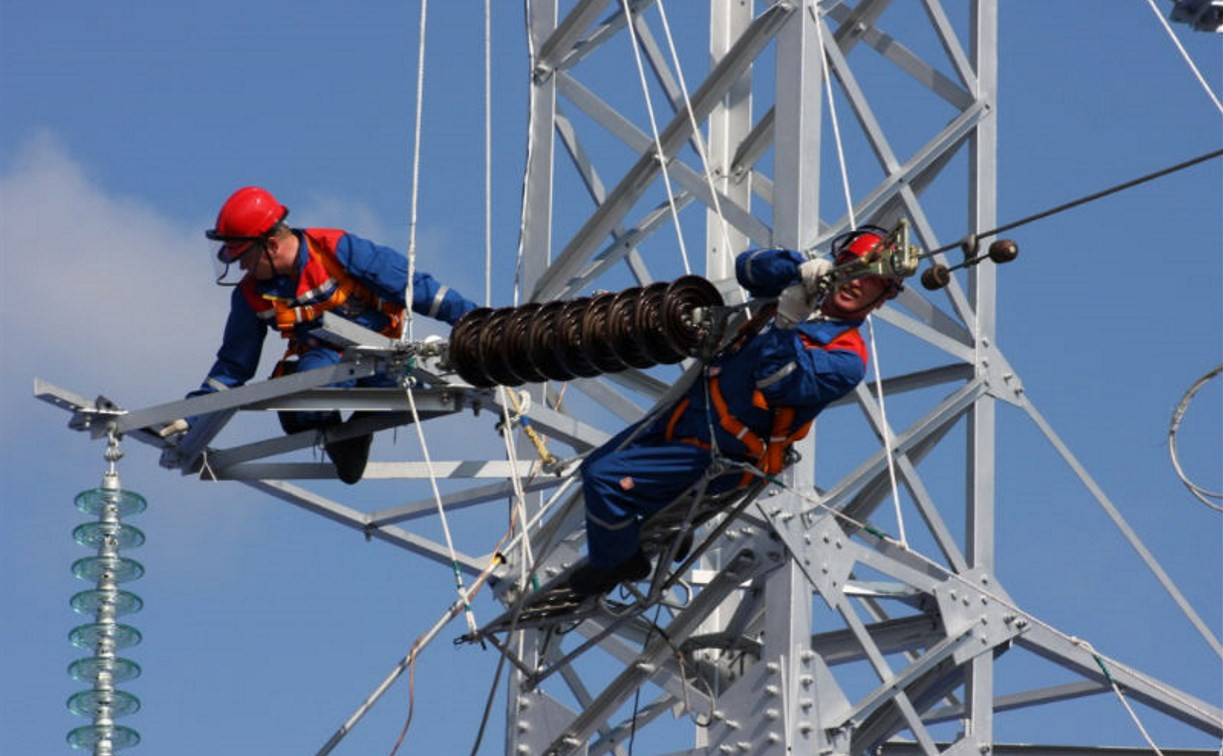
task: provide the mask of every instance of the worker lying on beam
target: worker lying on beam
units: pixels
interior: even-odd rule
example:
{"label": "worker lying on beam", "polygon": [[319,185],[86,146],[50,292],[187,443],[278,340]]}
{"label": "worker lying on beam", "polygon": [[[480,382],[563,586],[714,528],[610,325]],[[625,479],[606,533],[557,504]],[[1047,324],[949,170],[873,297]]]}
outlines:
{"label": "worker lying on beam", "polygon": [[[289,211],[268,190],[246,186],[233,193],[220,209],[215,228],[206,231],[207,238],[221,243],[214,258],[218,264],[217,284],[234,286],[228,319],[217,358],[201,387],[187,396],[195,396],[242,385],[255,376],[266,332],[274,328],[289,342],[286,353],[273,372],[273,378],[338,363],[342,355],[339,348],[308,336],[319,324],[324,312],[331,312],[391,338],[400,339],[409,263],[401,253],[338,229],[292,229],[284,223]],[[339,411],[280,411],[279,417],[286,434],[315,429],[323,434],[324,447],[342,481],[352,485],[363,477],[373,434],[329,441],[327,435],[342,423]],[[477,305],[422,271],[414,271],[412,286],[412,311],[452,324]],[[395,385],[385,374],[334,384],[338,387]],[[189,422],[180,419],[162,433],[187,430]],[[242,275],[230,277],[230,267],[236,264]]]}
{"label": "worker lying on beam", "polygon": [[[868,353],[858,329],[868,314],[898,294],[902,287],[900,277],[872,275],[849,280],[828,292],[827,285],[834,264],[824,259],[807,260],[796,251],[773,249],[744,252],[736,259],[736,276],[752,297],[779,297],[773,323],[734,341],[708,363],[703,373],[676,403],[629,427],[587,456],[580,469],[584,490],[589,561],[570,577],[569,587],[578,595],[603,595],[622,582],[640,581],[650,574],[651,563],[639,544],[640,521],[665,507],[704,476],[714,459],[749,464],[770,476],[783,469],[790,446],[806,435],[814,418],[825,406],[852,391],[865,375]],[[885,230],[865,227],[834,239],[831,252],[837,265],[864,257],[883,241]],[[706,492],[722,493],[751,483],[752,473],[738,469],[713,479]]]}

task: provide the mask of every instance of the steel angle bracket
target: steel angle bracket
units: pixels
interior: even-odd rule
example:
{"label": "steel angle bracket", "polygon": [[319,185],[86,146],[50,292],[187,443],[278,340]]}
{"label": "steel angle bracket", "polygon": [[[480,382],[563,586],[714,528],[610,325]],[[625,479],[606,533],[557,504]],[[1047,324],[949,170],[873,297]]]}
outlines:
{"label": "steel angle bracket", "polygon": [[988,395],[1017,407],[1024,407],[1026,403],[1025,390],[1019,376],[1000,351],[988,338],[982,338],[976,359],[978,372]]}
{"label": "steel angle bracket", "polygon": [[[709,753],[745,753],[775,755],[802,752],[813,746],[819,753],[848,752],[848,735],[827,724],[825,712],[850,710],[850,704],[823,657],[811,649],[794,649],[797,657],[790,665],[776,657],[753,664],[717,698],[717,708],[710,713],[711,722],[708,729]],[[797,681],[786,680],[789,674],[797,675]],[[800,744],[795,737],[804,738]]]}
{"label": "steel angle bracket", "polygon": [[[757,507],[794,559],[797,567],[831,608],[836,606],[836,595],[843,592],[848,582],[855,561],[850,551],[844,548],[850,537],[831,516],[819,518],[810,528],[804,525],[805,517],[800,513],[759,503]],[[791,501],[798,502],[797,497],[791,497]]]}
{"label": "steel angle bracket", "polygon": [[1030,626],[1027,616],[1015,609],[1013,602],[990,573],[975,569],[949,579],[931,591],[937,603],[947,637],[958,637],[970,634],[975,642],[960,645],[953,653],[956,664],[963,664],[982,653],[999,647],[1008,646],[1012,639],[1024,632]]}
{"label": "steel angle bracket", "polygon": [[67,427],[73,430],[82,431],[90,431],[97,427],[105,433],[107,423],[127,411],[105,396],[99,395],[94,401],[35,377],[32,391],[37,398],[72,414]]}
{"label": "steel angle bracket", "polygon": [[539,690],[523,691],[516,698],[512,711],[513,723],[509,733],[515,753],[532,754],[540,753],[561,734],[560,724],[572,721],[576,716],[576,712],[562,704],[551,696]]}

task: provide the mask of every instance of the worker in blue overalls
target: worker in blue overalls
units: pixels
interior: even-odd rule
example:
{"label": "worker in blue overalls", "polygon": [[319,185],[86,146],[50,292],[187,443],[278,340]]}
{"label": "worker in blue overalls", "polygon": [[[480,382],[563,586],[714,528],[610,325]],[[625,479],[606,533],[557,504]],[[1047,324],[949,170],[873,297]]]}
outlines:
{"label": "worker in blue overalls", "polygon": [[[341,358],[341,350],[308,335],[328,311],[392,338],[399,339],[405,303],[408,262],[401,253],[338,229],[292,229],[284,223],[289,211],[271,193],[258,187],[243,187],[232,194],[219,211],[215,227],[205,233],[208,238],[221,243],[214,256],[220,267],[217,283],[235,285],[221,347],[204,383],[192,396],[242,385],[255,376],[266,333],[275,328],[288,342],[288,349],[272,375],[279,376],[336,364]],[[315,429],[324,432],[324,446],[341,480],[352,485],[363,476],[373,435],[327,441],[326,431],[341,424],[339,411],[324,412],[281,412],[280,419],[286,433]],[[477,305],[422,271],[413,271],[412,311],[452,324]],[[392,386],[384,374],[334,385]],[[231,266],[236,264],[242,273],[235,281],[226,281]],[[169,431],[186,430],[188,421],[177,421]]]}
{"label": "worker in blue overalls", "polygon": [[[825,406],[852,391],[865,375],[868,354],[858,329],[866,316],[902,290],[899,278],[872,276],[848,281],[821,298],[820,279],[832,270],[834,264],[824,259],[808,260],[793,250],[771,249],[745,252],[736,259],[736,277],[752,297],[778,297],[778,312],[769,326],[741,344],[733,345],[710,361],[705,372],[675,404],[626,429],[586,457],[580,469],[584,491],[589,562],[572,574],[568,585],[579,595],[602,595],[621,583],[647,578],[652,566],[638,543],[640,521],[666,506],[703,477],[716,454],[774,475],[784,467],[786,450],[807,433],[814,418]],[[882,241],[883,229],[868,226],[834,239],[831,254],[837,265],[865,255]],[[724,492],[749,483],[752,475],[736,471],[713,479],[706,493]]]}

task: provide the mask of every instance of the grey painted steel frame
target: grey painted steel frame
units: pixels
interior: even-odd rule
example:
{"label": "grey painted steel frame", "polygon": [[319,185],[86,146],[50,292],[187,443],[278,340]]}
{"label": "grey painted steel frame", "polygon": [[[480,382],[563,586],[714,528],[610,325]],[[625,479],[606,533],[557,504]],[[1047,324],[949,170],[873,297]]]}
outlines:
{"label": "grey painted steel frame", "polygon": [[[852,397],[877,434],[891,432],[900,482],[909,490],[947,565],[937,569],[873,536],[846,531],[824,510],[831,505],[865,522],[889,491],[885,455],[877,453],[824,494],[818,508],[791,492],[771,497],[736,535],[756,540],[757,553],[773,553],[762,535],[771,529],[786,547],[783,566],[758,573],[750,588],[718,602],[698,602],[705,615],[691,642],[737,644],[764,633],[758,661],[713,701],[694,695],[689,704],[711,722],[696,732],[696,753],[860,752],[870,748],[977,755],[993,747],[993,712],[1110,691],[1077,649],[1018,610],[994,580],[994,470],[997,398],[1025,407],[1018,381],[995,346],[995,280],[992,265],[970,268],[967,292],[954,280],[948,291],[953,317],[909,291],[899,300],[909,313],[887,308],[879,317],[950,355],[952,364],[887,379],[888,394],[952,383],[953,391],[905,431],[886,428],[876,398],[862,386]],[[710,50],[714,70],[693,96],[697,119],[708,127],[708,149],[716,191],[729,227],[712,213],[712,196],[696,174],[673,158],[681,145],[693,138],[686,113],[678,110],[662,133],[663,158],[678,181],[680,207],[695,199],[707,206],[705,271],[716,283],[732,276],[734,254],[755,242],[808,250],[849,227],[848,217],[826,224],[818,217],[821,102],[821,28],[826,56],[885,173],[879,185],[855,201],[855,217],[888,223],[907,215],[925,248],[941,246],[918,197],[959,150],[968,150],[967,227],[995,227],[997,0],[971,1],[967,53],[938,0],[924,0],[927,16],[954,67],[955,79],[940,73],[874,25],[890,0],[863,0],[854,7],[832,0],[819,5],[838,26],[833,34],[819,21],[812,2],[771,3],[757,16],[748,2],[711,0]],[[573,296],[622,259],[641,283],[653,280],[635,246],[668,221],[662,206],[632,225],[625,214],[660,172],[652,139],[579,81],[577,68],[593,49],[626,26],[619,5],[582,1],[551,31],[540,26],[545,14],[555,19],[556,0],[533,3],[536,46],[552,54],[536,68],[524,239],[525,268],[542,273],[521,279],[537,300]],[[560,675],[584,712],[579,714],[540,690],[522,690],[520,671],[509,684],[506,752],[616,753],[627,731],[643,729],[668,707],[684,703],[675,688],[719,663],[694,655],[695,673],[659,663],[658,651],[633,652],[628,634],[606,638],[601,645],[627,669],[599,694],[590,692],[575,667],[562,668]],[[895,157],[845,59],[857,43],[868,44],[960,113],[905,162]],[[916,466],[961,419],[966,419],[964,547],[962,551],[923,485]],[[552,170],[543,163],[559,134],[598,208],[553,261],[548,234]],[[1085,682],[996,697],[993,657],[1014,643],[1085,676]],[[612,191],[605,190],[572,120],[556,105],[558,94],[640,155]],[[1137,699],[1208,732],[1220,729],[1218,709],[1127,669],[1127,687]],[[763,47],[775,39],[777,102],[753,125],[750,69]],[[847,701],[831,670],[840,663],[867,659],[881,680],[876,692],[856,702]],[[639,711],[635,723],[608,721],[614,707],[653,676],[664,694]],[[810,631],[813,590],[843,617],[847,630],[815,636]],[[939,609],[916,617],[890,618],[880,601],[919,595],[937,598]],[[773,203],[773,221],[768,240],[748,209],[753,194]],[[954,743],[937,743],[928,726],[953,719],[964,729]],[[865,584],[853,578],[855,564],[893,577],[897,584]],[[605,403],[619,395],[603,378],[577,384]],[[754,163],[771,145],[778,156],[773,177],[760,174]],[[812,468],[799,466],[788,479],[797,491],[812,489]],[[583,38],[597,7],[607,6],[610,16]],[[646,26],[638,22],[641,44],[659,67]],[[635,405],[628,398],[613,402],[624,419],[633,419]],[[530,630],[519,642],[519,659],[540,634]],[[895,671],[886,657],[900,650],[908,663]],[[900,730],[909,730],[916,744],[888,742]],[[674,78],[659,70],[660,85],[674,97]],[[715,585],[722,573],[714,559],[705,570]],[[650,393],[648,381],[619,382]],[[538,107],[552,102],[554,122]],[[873,618],[864,624],[853,601]],[[949,695],[962,686],[965,700]],[[636,2],[635,12],[655,3]]]}

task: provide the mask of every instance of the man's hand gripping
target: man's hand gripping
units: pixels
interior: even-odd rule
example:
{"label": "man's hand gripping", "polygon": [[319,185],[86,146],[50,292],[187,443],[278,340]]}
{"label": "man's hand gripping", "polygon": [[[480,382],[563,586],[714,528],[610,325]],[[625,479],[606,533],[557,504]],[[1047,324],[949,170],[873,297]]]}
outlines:
{"label": "man's hand gripping", "polygon": [[777,313],[774,320],[775,325],[780,328],[791,328],[809,318],[819,305],[828,288],[820,282],[832,271],[834,266],[830,261],[820,258],[806,261],[798,267],[799,280],[782,291],[778,299]]}

